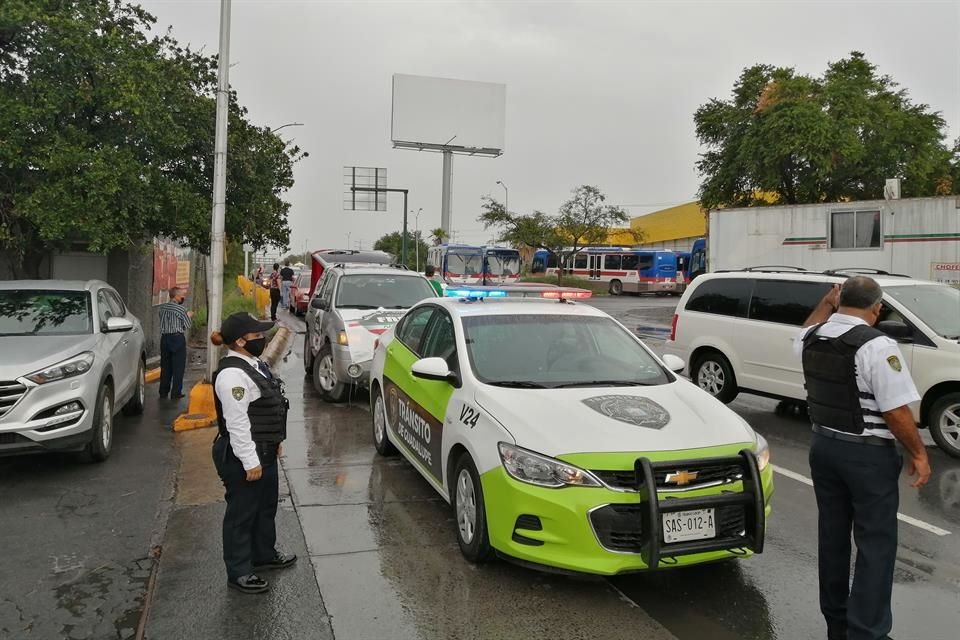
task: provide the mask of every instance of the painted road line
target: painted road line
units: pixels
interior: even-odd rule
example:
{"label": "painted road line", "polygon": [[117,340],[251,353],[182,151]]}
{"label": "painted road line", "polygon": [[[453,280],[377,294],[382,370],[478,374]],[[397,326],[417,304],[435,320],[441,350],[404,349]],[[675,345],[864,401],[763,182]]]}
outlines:
{"label": "painted road line", "polygon": [[[897,515],[898,519],[903,522],[924,530],[938,536],[943,536],[950,535],[952,531],[946,530],[926,522],[898,512]],[[812,479],[798,473],[771,463],[771,466],[776,473],[812,487],[813,483]]]}

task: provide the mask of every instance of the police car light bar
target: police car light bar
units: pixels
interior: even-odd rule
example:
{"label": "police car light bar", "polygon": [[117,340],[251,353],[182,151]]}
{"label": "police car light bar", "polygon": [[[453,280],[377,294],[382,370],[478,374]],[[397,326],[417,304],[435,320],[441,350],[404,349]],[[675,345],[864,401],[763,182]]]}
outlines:
{"label": "police car light bar", "polygon": [[550,299],[586,299],[592,297],[592,291],[572,288],[559,288],[556,290],[542,291],[542,297]]}
{"label": "police car light bar", "polygon": [[462,287],[460,288],[447,288],[444,293],[445,297],[470,298],[478,298],[507,297],[507,292],[500,289],[493,289],[478,287]]}
{"label": "police car light bar", "polygon": [[528,298],[566,300],[587,299],[593,296],[590,290],[549,285],[529,284],[520,283],[516,285],[495,287],[485,286],[469,286],[449,287],[444,290],[445,297],[453,297],[465,299],[494,298]]}

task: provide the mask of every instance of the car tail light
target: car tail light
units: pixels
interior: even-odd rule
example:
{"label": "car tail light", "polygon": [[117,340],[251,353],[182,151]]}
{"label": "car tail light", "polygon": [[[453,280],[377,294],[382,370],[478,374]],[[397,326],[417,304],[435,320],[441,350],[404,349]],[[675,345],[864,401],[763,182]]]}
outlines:
{"label": "car tail light", "polygon": [[670,341],[675,341],[677,334],[678,314],[674,314],[672,321],[671,328]]}

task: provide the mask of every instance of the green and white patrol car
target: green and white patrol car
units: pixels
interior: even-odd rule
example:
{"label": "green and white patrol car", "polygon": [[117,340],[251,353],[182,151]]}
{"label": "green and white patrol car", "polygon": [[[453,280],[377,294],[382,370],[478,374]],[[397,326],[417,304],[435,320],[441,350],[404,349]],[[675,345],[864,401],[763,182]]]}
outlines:
{"label": "green and white patrol car", "polygon": [[467,559],[478,563],[498,554],[531,566],[608,575],[709,562],[762,552],[773,486],[767,442],[733,411],[672,371],[683,367],[672,355],[666,365],[622,325],[598,309],[569,301],[590,296],[585,290],[550,287],[540,292],[523,288],[524,299],[511,299],[509,291],[480,287],[448,288],[448,297],[421,301],[377,341],[370,377],[374,441],[378,452],[387,456],[398,450],[455,509],[459,546]]}

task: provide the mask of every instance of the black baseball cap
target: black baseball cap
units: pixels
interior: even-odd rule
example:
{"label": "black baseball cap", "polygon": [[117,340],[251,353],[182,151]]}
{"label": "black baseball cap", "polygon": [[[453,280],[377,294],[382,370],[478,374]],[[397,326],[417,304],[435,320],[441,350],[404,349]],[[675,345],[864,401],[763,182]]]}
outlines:
{"label": "black baseball cap", "polygon": [[231,344],[246,334],[253,333],[267,332],[274,327],[274,323],[269,321],[260,321],[248,313],[243,312],[239,312],[231,315],[224,320],[220,329],[220,333],[225,344]]}

